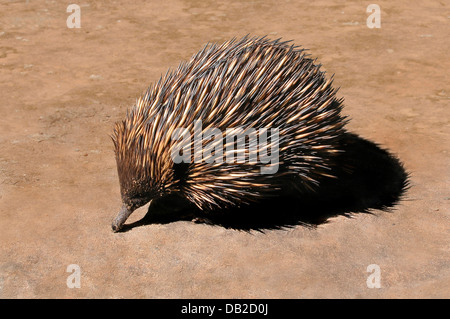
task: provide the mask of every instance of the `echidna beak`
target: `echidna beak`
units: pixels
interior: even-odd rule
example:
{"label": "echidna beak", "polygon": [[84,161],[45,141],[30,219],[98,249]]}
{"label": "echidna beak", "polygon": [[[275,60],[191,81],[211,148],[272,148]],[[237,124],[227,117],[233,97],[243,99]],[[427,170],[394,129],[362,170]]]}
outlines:
{"label": "echidna beak", "polygon": [[128,208],[126,204],[123,204],[123,205],[119,213],[113,221],[112,224],[112,229],[115,233],[116,232],[120,231],[123,225],[127,219],[131,214],[133,211],[129,209]]}

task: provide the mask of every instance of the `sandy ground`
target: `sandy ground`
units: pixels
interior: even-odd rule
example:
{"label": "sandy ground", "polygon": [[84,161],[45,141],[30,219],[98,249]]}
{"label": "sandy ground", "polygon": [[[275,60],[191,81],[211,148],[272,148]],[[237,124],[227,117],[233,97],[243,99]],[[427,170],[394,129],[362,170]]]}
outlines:
{"label": "sandy ground", "polygon": [[[399,298],[450,297],[449,239],[450,177],[449,161],[450,77],[450,7],[443,1],[378,1],[381,11],[381,29],[369,29],[366,25],[366,5],[357,0],[335,5],[329,0],[307,1],[199,1],[81,1],[81,29],[69,29],[66,25],[68,1],[11,1],[1,0],[0,8],[0,298],[312,298]],[[110,224],[121,204],[113,147],[110,137],[114,122],[122,118],[137,96],[169,68],[188,58],[209,41],[221,42],[248,34],[287,38],[309,49],[329,74],[335,74],[335,85],[340,87],[339,96],[345,97],[345,114],[351,118],[350,130],[389,149],[400,158],[411,175],[411,188],[393,213],[375,211],[374,215],[357,215],[353,218],[337,217],[313,230],[300,226],[287,230],[270,230],[264,233],[240,231],[186,221],[141,226],[124,233],[112,233]],[[366,282],[370,264],[378,264],[381,271],[381,288],[368,288]],[[81,269],[81,288],[67,288],[69,264],[77,264]],[[131,221],[139,220],[146,212],[141,209],[132,216]]]}

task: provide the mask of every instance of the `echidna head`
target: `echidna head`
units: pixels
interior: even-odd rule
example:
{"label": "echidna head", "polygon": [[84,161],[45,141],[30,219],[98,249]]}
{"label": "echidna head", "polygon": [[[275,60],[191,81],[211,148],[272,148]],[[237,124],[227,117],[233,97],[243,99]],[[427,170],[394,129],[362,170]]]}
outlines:
{"label": "echidna head", "polygon": [[138,208],[146,204],[155,198],[161,197],[173,183],[173,177],[172,162],[164,157],[165,152],[161,152],[156,155],[159,150],[150,146],[147,140],[148,132],[143,132],[142,127],[142,123],[134,123],[133,111],[125,121],[117,123],[112,137],[114,144],[122,201],[122,208],[112,224],[113,231],[119,231],[129,216]]}
{"label": "echidna head", "polygon": [[132,213],[138,208],[145,205],[152,200],[154,196],[157,196],[156,192],[152,192],[140,182],[133,179],[132,181],[124,180],[120,178],[121,191],[122,203],[122,207],[119,213],[112,223],[112,227],[113,231],[118,231],[122,228],[123,224]]}

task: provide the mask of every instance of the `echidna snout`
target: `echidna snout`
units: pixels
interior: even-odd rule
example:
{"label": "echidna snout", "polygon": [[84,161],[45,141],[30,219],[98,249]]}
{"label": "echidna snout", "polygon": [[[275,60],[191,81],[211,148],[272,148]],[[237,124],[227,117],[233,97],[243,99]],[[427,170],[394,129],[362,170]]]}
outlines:
{"label": "echidna snout", "polygon": [[[138,208],[145,205],[153,199],[150,197],[146,196],[145,192],[143,192],[138,195],[135,192],[133,197],[129,195],[125,194],[122,195],[123,204],[119,212],[113,221],[111,226],[113,231],[116,232],[120,231],[122,229],[123,225],[130,215]],[[135,188],[135,190],[137,189],[139,188]]]}
{"label": "echidna snout", "polygon": [[124,203],[120,211],[112,223],[112,230],[115,232],[119,231],[122,229],[123,225],[128,218],[132,213],[133,211],[130,207],[125,204]]}

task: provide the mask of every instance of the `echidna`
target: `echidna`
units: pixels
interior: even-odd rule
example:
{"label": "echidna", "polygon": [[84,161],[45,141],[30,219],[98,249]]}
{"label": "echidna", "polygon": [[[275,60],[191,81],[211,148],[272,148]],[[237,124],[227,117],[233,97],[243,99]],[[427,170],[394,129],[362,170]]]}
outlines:
{"label": "echidna", "polygon": [[[207,212],[220,208],[240,206],[282,193],[286,189],[310,189],[320,184],[321,179],[329,177],[334,158],[340,151],[339,138],[345,131],[346,118],[341,115],[342,100],[336,97],[336,89],[332,87],[332,78],[327,78],[317,63],[306,54],[305,50],[279,39],[274,41],[261,37],[245,37],[239,40],[233,39],[221,45],[209,44],[191,58],[189,62],[183,62],[175,71],[169,71],[145,92],[123,121],[116,123],[113,136],[123,207],[111,226],[115,232],[120,230],[124,222],[134,210],[154,199],[173,194],[177,194],[193,203],[201,210]],[[265,150],[278,148],[277,160],[269,163],[261,161],[229,161],[217,148],[207,156],[222,154],[212,162],[205,158],[206,151],[197,158],[194,142],[183,149],[189,160],[181,163],[173,160],[173,150],[179,141],[173,138],[174,131],[181,128],[193,135],[199,119],[201,123],[200,135],[211,137],[202,141],[202,147],[212,141],[225,148],[235,141],[227,141],[225,135],[217,135],[220,140],[212,139],[209,129],[213,128],[225,133],[229,129],[277,129],[278,140],[273,133]],[[255,152],[247,135],[244,142],[246,159]],[[271,174],[263,174],[261,169],[275,167]]]}

